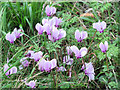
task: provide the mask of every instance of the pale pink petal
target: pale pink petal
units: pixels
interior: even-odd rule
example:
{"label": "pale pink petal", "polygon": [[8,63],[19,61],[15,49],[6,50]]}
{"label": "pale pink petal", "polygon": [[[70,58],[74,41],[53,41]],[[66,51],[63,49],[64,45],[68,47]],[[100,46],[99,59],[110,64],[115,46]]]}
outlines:
{"label": "pale pink petal", "polygon": [[62,28],[61,30],[60,28],[59,33],[58,39],[60,39],[66,36],[66,30],[65,32]]}
{"label": "pale pink petal", "polygon": [[88,37],[88,35],[86,31],[81,31],[81,39],[84,39]]}
{"label": "pale pink petal", "polygon": [[70,47],[73,53],[74,51],[75,55],[79,54],[79,49],[74,45]]}
{"label": "pale pink petal", "polygon": [[108,48],[108,42],[106,40],[104,44],[105,46],[105,50],[109,49]]}
{"label": "pale pink petal", "polygon": [[79,30],[76,30],[75,33],[75,40],[76,38],[79,43],[81,35],[79,31]]}
{"label": "pale pink petal", "polygon": [[101,24],[102,29],[104,30],[106,27],[106,22],[102,21]]}
{"label": "pale pink petal", "polygon": [[17,73],[17,66],[16,68],[15,66],[10,69],[10,74]]}
{"label": "pale pink petal", "polygon": [[105,47],[103,43],[101,42],[99,45],[100,48],[102,52],[105,52]]}
{"label": "pale pink petal", "polygon": [[87,53],[87,48],[86,47],[82,47],[80,50],[80,52],[79,52],[81,57],[85,56]]}
{"label": "pale pink petal", "polygon": [[57,65],[57,60],[56,59],[52,59],[50,62],[52,66],[51,65],[51,69],[55,68]]}

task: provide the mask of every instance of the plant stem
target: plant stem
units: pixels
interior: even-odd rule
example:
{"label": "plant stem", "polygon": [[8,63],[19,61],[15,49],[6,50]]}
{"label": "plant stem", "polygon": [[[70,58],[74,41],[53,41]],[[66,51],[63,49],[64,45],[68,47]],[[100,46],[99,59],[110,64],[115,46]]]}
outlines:
{"label": "plant stem", "polygon": [[108,69],[108,65],[107,56],[107,52],[106,55],[106,59],[107,71]]}
{"label": "plant stem", "polygon": [[88,53],[91,46],[93,41],[96,34],[97,30],[96,30],[93,37],[89,47],[88,49]]}

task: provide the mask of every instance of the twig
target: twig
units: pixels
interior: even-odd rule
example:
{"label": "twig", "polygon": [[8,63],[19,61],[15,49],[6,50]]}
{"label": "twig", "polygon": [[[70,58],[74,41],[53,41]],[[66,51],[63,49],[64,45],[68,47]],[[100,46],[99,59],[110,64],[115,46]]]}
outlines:
{"label": "twig", "polygon": [[93,41],[97,31],[97,29],[94,34],[93,38],[88,49],[88,53],[89,51],[89,50]]}

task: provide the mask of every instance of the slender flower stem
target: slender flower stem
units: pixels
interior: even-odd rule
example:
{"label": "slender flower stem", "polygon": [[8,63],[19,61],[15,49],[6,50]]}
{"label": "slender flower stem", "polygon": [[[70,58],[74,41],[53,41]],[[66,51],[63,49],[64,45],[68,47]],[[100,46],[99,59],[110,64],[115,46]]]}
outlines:
{"label": "slender flower stem", "polygon": [[93,37],[89,47],[88,49],[88,53],[91,46],[93,41],[96,34],[97,30],[96,30]]}
{"label": "slender flower stem", "polygon": [[107,52],[106,55],[106,60],[107,70],[108,68],[108,63],[107,56]]}
{"label": "slender flower stem", "polygon": [[90,57],[92,54],[96,57],[96,61],[97,59],[96,54],[95,53],[91,53],[89,56],[89,63],[90,61]]}
{"label": "slender flower stem", "polygon": [[83,69],[86,69],[86,65],[85,64],[84,59],[82,59],[82,62],[85,68]]}

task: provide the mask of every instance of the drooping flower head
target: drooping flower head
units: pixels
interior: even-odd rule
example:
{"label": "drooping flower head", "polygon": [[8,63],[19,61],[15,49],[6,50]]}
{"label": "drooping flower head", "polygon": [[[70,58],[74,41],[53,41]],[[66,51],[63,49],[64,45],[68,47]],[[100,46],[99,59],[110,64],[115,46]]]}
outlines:
{"label": "drooping flower head", "polygon": [[27,54],[24,56],[32,59],[33,59],[34,51],[30,50],[28,50]]}
{"label": "drooping flower head", "polygon": [[51,35],[52,27],[53,26],[50,26],[47,22],[44,26],[44,30],[46,31],[47,35]]}
{"label": "drooping flower head", "polygon": [[87,63],[86,62],[84,67],[84,64],[81,69],[82,70],[84,70],[85,74],[89,77],[89,81],[94,80],[94,74],[95,76],[94,69],[94,68],[91,62]]}
{"label": "drooping flower head", "polygon": [[51,6],[51,8],[48,4],[45,9],[45,11],[48,17],[49,16],[54,15],[56,12],[56,8]]}
{"label": "drooping flower head", "polygon": [[55,26],[58,27],[59,27],[59,25],[62,21],[63,20],[59,18],[58,20],[58,17],[54,17],[50,20],[53,21]]}
{"label": "drooping flower head", "polygon": [[107,51],[108,47],[108,42],[106,40],[103,45],[102,41],[99,45],[100,48],[103,53],[105,53]]}
{"label": "drooping flower head", "polygon": [[50,72],[51,70],[57,66],[57,60],[55,59],[50,60],[52,61],[47,61],[44,59],[42,59],[39,64],[38,70],[39,68],[40,71],[44,71],[45,69],[46,72]]}
{"label": "drooping flower head", "polygon": [[53,42],[54,42],[61,39],[62,38],[66,36],[66,31],[62,30],[64,29],[57,30],[57,28],[53,26],[52,33],[51,35],[48,35],[48,39],[52,41]]}
{"label": "drooping flower head", "polygon": [[7,39],[10,43],[14,43],[14,42],[16,39],[16,37],[14,33],[10,33],[12,34],[9,33],[11,32],[7,33],[5,39],[6,37],[6,41]]}
{"label": "drooping flower head", "polygon": [[16,37],[17,38],[18,38],[23,35],[21,32],[25,32],[21,29],[18,29],[18,31],[16,27],[13,32]]}
{"label": "drooping flower head", "polygon": [[[11,68],[11,69],[8,70],[9,67],[7,64],[4,65],[4,72],[6,72],[5,74],[6,76],[10,75],[10,74],[17,73],[17,67],[14,66],[14,67]],[[7,70],[8,70],[8,71]],[[6,71],[7,71],[7,72]]]}
{"label": "drooping flower head", "polygon": [[104,32],[104,29],[106,29],[106,22],[102,21],[101,23],[100,21],[96,23],[93,23],[93,28],[98,29],[96,30],[100,32],[100,33]]}
{"label": "drooping flower head", "polygon": [[70,46],[67,46],[66,48],[68,56],[69,55],[73,54],[72,53],[72,51],[70,47]]}
{"label": "drooping flower head", "polygon": [[28,67],[30,63],[31,62],[28,62],[27,58],[29,57],[25,57],[20,60],[21,64],[25,67]]}
{"label": "drooping flower head", "polygon": [[44,65],[46,61],[45,59],[42,59],[39,64],[38,68],[42,73],[44,70]]}
{"label": "drooping flower head", "polygon": [[35,88],[36,83],[36,79],[35,81],[33,80],[28,83],[25,83],[26,85],[32,88]]}
{"label": "drooping flower head", "polygon": [[41,24],[37,23],[35,27],[38,32],[39,35],[43,34],[44,30],[44,28]]}
{"label": "drooping flower head", "polygon": [[40,60],[42,57],[43,53],[40,51],[38,52],[37,52],[33,54],[33,58],[36,62]]}
{"label": "drooping flower head", "polygon": [[63,63],[66,63],[68,65],[72,65],[73,61],[72,57],[71,59],[70,56],[64,56],[63,59]]}
{"label": "drooping flower head", "polygon": [[74,45],[72,46],[71,47],[72,52],[74,52],[77,59],[82,57],[86,55],[87,53],[87,48],[86,47],[82,47],[80,50]]}
{"label": "drooping flower head", "polygon": [[80,42],[84,39],[88,37],[88,35],[86,31],[83,31],[79,32],[79,30],[76,30],[75,35],[75,40],[76,38],[78,42]]}
{"label": "drooping flower head", "polygon": [[60,68],[59,66],[57,70],[58,72],[63,71],[61,72],[66,71],[67,71],[65,67],[61,66]]}
{"label": "drooping flower head", "polygon": [[55,59],[53,59],[50,61],[51,65],[51,69],[55,68],[57,65],[57,60]]}
{"label": "drooping flower head", "polygon": [[50,62],[51,61],[45,61],[44,65],[44,69],[46,72],[50,72],[52,65]]}
{"label": "drooping flower head", "polygon": [[49,22],[49,19],[47,19],[43,18],[42,21],[42,23],[43,25]]}

